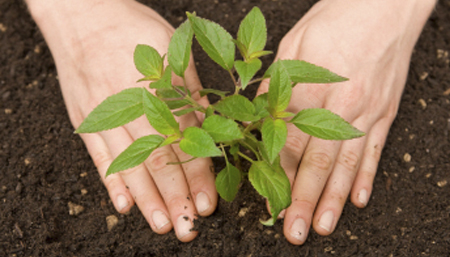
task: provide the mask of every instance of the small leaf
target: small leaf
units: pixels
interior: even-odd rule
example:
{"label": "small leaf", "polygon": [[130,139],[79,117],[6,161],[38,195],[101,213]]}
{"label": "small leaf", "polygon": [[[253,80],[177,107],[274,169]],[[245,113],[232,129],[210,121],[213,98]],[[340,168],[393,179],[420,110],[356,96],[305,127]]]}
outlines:
{"label": "small leaf", "polygon": [[93,133],[118,127],[122,126],[134,120],[144,114],[142,102],[142,92],[147,90],[143,88],[129,88],[107,98],[100,104],[88,115],[74,133]]}
{"label": "small leaf", "polygon": [[287,71],[284,66],[280,63],[274,71],[270,80],[268,95],[269,109],[275,117],[275,113],[284,111],[287,107],[290,101],[292,93],[292,83],[289,78],[289,75]]}
{"label": "small leaf", "polygon": [[216,23],[196,16],[192,14],[188,13],[188,17],[190,21],[195,34],[197,40],[201,46],[211,59],[217,63],[222,67],[227,70],[231,70],[233,68],[235,52],[235,47],[232,41],[232,37],[226,30]]}
{"label": "small leaf", "polygon": [[279,60],[271,65],[267,70],[263,78],[269,78],[277,67],[278,63],[282,63],[286,68],[289,74],[291,80],[295,83],[332,83],[346,81],[349,79],[340,76],[322,67],[309,63],[305,61],[295,60]]}
{"label": "small leaf", "polygon": [[202,97],[209,94],[214,94],[219,96],[223,98],[225,97],[227,93],[230,93],[227,91],[223,91],[215,89],[203,89],[199,91],[201,97]]}
{"label": "small leaf", "polygon": [[217,148],[212,137],[204,130],[197,127],[187,127],[183,132],[183,139],[181,140],[179,145],[182,151],[194,157],[204,157],[221,156],[222,152]]}
{"label": "small leaf", "polygon": [[211,105],[209,105],[206,110],[205,117],[206,118],[210,117],[210,116],[214,115],[215,110],[214,109]]}
{"label": "small leaf", "polygon": [[214,115],[205,119],[201,127],[213,138],[216,143],[222,142],[231,141],[244,138],[244,137],[237,123],[230,119],[218,115]]}
{"label": "small leaf", "polygon": [[215,184],[218,192],[223,199],[229,202],[233,201],[238,191],[241,180],[241,174],[239,170],[230,163],[226,161],[226,167],[221,171],[219,173],[216,178]]}
{"label": "small leaf", "polygon": [[296,114],[294,113],[282,111],[283,112],[279,112],[275,114],[275,118],[279,118],[281,119],[295,116]]}
{"label": "small leaf", "polygon": [[145,161],[155,149],[159,147],[164,140],[164,138],[158,135],[150,135],[139,138],[135,141],[114,160],[109,167],[106,176],[137,166]]}
{"label": "small leaf", "polygon": [[157,80],[161,78],[163,71],[163,62],[161,57],[157,50],[150,46],[146,45],[137,45],[135,49],[134,56],[134,62],[136,67],[139,72],[145,76],[144,80]]}
{"label": "small leaf", "polygon": [[257,116],[261,119],[262,119],[270,115],[271,114],[267,111],[268,105],[269,107],[268,100],[268,94],[266,93],[259,95],[253,99],[253,103],[255,107],[255,111],[256,115]]}
{"label": "small leaf", "polygon": [[150,88],[155,89],[172,89],[172,82],[171,84],[172,78],[172,70],[170,66],[167,66],[161,78],[158,80],[154,82],[150,83]]}
{"label": "small leaf", "polygon": [[144,112],[152,127],[160,133],[166,135],[179,134],[179,125],[176,121],[173,115],[167,105],[161,100],[146,90],[144,90],[143,94],[143,98]]}
{"label": "small leaf", "polygon": [[267,162],[263,161],[255,161],[252,165],[249,171],[249,179],[254,188],[258,191],[258,193],[264,197],[269,201],[270,209],[272,214],[272,218],[265,222],[261,222],[265,225],[270,226],[274,224],[279,214],[282,210],[287,208],[291,203],[291,193],[290,184],[289,180],[286,175],[283,171],[278,169],[278,164],[276,169],[270,166]]}
{"label": "small leaf", "polygon": [[194,107],[182,109],[178,111],[173,112],[174,115],[178,116],[178,117],[192,112],[195,111],[202,109],[201,105],[200,107]]}
{"label": "small leaf", "polygon": [[[182,95],[178,92],[173,89],[168,89],[162,88],[156,90],[156,95],[162,100],[166,103],[171,110],[180,108],[190,103],[188,100],[184,99]],[[176,86],[179,90],[184,91],[186,90],[186,88],[181,86]],[[188,91],[188,95],[191,96],[189,89]]]}
{"label": "small leaf", "polygon": [[235,155],[239,152],[239,145],[238,143],[234,143],[230,148],[229,153],[234,156]]}
{"label": "small leaf", "polygon": [[312,136],[323,139],[330,140],[345,140],[363,136],[366,134],[360,131],[336,114],[328,110],[319,108],[315,108],[313,109],[305,109],[301,111],[293,118],[289,121],[292,123],[298,128],[304,132]]}
{"label": "small leaf", "polygon": [[168,137],[164,140],[165,141],[161,143],[160,147],[168,145],[173,143],[178,140],[179,140],[181,135],[175,134],[173,135],[172,135]]}
{"label": "small leaf", "polygon": [[177,75],[184,78],[185,71],[188,66],[189,62],[193,36],[193,31],[191,25],[189,21],[186,21],[180,25],[175,31],[173,35],[169,44],[168,53],[168,61],[174,72]]}
{"label": "small leaf", "polygon": [[264,51],[258,51],[253,53],[249,56],[249,60],[250,59],[260,58],[260,57],[268,55],[273,53],[272,51],[268,51],[262,50]]}
{"label": "small leaf", "polygon": [[246,54],[243,56],[248,57],[254,53],[263,50],[265,46],[267,38],[267,33],[266,22],[264,17],[262,13],[258,7],[254,7],[246,16],[241,23],[238,31],[237,40],[244,45],[246,49]]}
{"label": "small leaf", "polygon": [[241,95],[233,95],[225,98],[214,105],[215,109],[219,112],[235,120],[244,121],[255,121],[259,119],[255,114],[255,108],[251,101],[245,97]]}
{"label": "small leaf", "polygon": [[258,59],[254,59],[247,62],[239,61],[241,60],[235,61],[235,68],[241,80],[241,85],[243,90],[247,87],[248,83],[254,76],[261,67],[262,66],[262,62]]}
{"label": "small leaf", "polygon": [[284,120],[278,119],[274,120],[267,117],[264,122],[261,130],[263,143],[268,155],[269,161],[272,164],[275,159],[281,150],[284,146],[286,142],[287,136],[287,128],[286,124]]}

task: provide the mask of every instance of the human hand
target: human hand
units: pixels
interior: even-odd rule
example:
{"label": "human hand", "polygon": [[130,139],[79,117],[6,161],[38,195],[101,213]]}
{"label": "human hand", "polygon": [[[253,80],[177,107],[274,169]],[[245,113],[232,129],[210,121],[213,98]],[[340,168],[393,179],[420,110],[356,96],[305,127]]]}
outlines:
{"label": "human hand", "polygon": [[[317,3],[293,28],[283,39],[280,44],[276,59],[301,59],[326,68],[349,79],[347,82],[327,85],[298,85],[294,88],[290,106],[287,111],[296,113],[305,108],[326,108],[338,114],[360,130],[366,132],[366,137],[347,141],[327,141],[311,137],[295,128],[292,124],[288,125],[288,138],[285,146],[281,153],[281,161],[292,186],[292,204],[285,211],[284,234],[291,244],[303,244],[307,237],[311,224],[319,235],[328,235],[335,229],[348,195],[354,205],[360,208],[365,207],[368,203],[379,159],[390,127],[396,115],[407,74],[411,53],[424,24],[436,1],[359,1],[324,0]],[[264,81],[259,88],[258,95],[268,91],[268,81]]]}
{"label": "human hand", "polygon": [[[29,0],[28,3],[34,18],[41,29],[55,59],[63,95],[72,124],[77,128],[88,114],[107,97],[129,87],[144,86],[146,84],[136,85],[136,81],[142,77],[133,66],[133,52],[136,44],[145,44],[153,46],[161,55],[166,53],[170,38],[174,31],[173,27],[151,9],[134,1],[51,1],[45,2]],[[210,215],[217,205],[217,195],[214,183],[214,174],[210,169],[212,165],[210,158],[202,158],[180,165],[165,165],[169,162],[178,162],[187,160],[191,157],[181,151],[178,146],[165,146],[154,151],[144,164],[120,173],[104,177],[112,161],[137,138],[151,134],[159,134],[149,125],[144,116],[122,127],[94,134],[80,134],[107,189],[117,211],[127,213],[135,202],[155,233],[165,234],[174,227],[178,239],[184,242],[192,241],[198,233],[189,230],[193,227],[193,220],[198,213],[203,216]],[[194,99],[198,100],[200,104],[207,105],[207,98],[200,98],[198,91],[202,89],[192,61],[186,72],[186,81]],[[194,113],[180,117],[180,129],[200,124]],[[178,85],[183,85],[182,79],[178,78],[173,82]],[[51,9],[46,9],[45,4],[50,4]]]}

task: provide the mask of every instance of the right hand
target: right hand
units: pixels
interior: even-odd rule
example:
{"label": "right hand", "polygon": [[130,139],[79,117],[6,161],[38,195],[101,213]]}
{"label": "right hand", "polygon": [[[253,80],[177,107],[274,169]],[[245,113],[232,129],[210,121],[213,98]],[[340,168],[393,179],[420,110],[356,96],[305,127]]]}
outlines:
{"label": "right hand", "polygon": [[[63,95],[72,124],[77,128],[90,112],[107,97],[129,87],[145,86],[134,83],[143,76],[137,72],[133,63],[133,52],[136,44],[147,44],[155,48],[161,55],[166,53],[171,36],[174,31],[173,27],[153,10],[135,1],[111,1],[105,2],[88,0],[82,1],[55,1],[47,11],[38,1],[28,0],[30,10],[43,33],[55,60]],[[158,134],[144,116],[122,127],[94,134],[80,134],[118,212],[127,213],[135,202],[155,233],[165,234],[174,227],[179,240],[185,242],[193,240],[198,233],[191,230],[196,215],[209,216],[215,209],[217,202],[214,174],[211,170],[212,163],[209,158],[200,158],[182,165],[166,165],[166,163],[184,161],[192,158],[180,150],[178,146],[168,146],[155,150],[142,165],[104,178],[110,163],[137,138],[151,134]],[[191,90],[193,98],[203,105],[207,106],[207,98],[201,98],[198,92],[201,87],[192,59],[186,73],[187,87]],[[192,112],[179,119],[181,129],[190,126],[197,126],[201,123]],[[175,81],[176,84],[182,85],[182,81]]]}

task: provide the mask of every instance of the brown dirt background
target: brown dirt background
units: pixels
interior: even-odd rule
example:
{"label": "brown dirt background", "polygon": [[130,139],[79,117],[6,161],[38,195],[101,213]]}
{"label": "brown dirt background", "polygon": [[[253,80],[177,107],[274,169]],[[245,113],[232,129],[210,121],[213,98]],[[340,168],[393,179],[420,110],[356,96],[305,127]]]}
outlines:
{"label": "brown dirt background", "polygon": [[[173,232],[162,236],[154,234],[135,206],[129,215],[120,215],[116,213],[100,180],[93,164],[80,138],[73,134],[73,128],[69,121],[59,87],[53,60],[40,32],[30,17],[23,2],[14,0],[0,0],[0,256],[253,256],[450,256],[450,96],[443,93],[450,88],[449,56],[438,58],[438,51],[450,51],[450,1],[440,1],[426,26],[413,55],[407,83],[398,115],[390,132],[375,181],[373,193],[368,208],[358,209],[348,202],[335,232],[324,238],[312,232],[304,246],[292,246],[283,238],[281,221],[273,227],[263,227],[257,220],[266,214],[264,201],[245,183],[234,203],[220,202],[216,212],[210,217],[200,219],[197,225],[201,234],[191,243],[179,243]],[[281,38],[315,2],[290,0],[225,0],[216,1],[182,0],[159,1],[149,0],[144,2],[155,9],[173,25],[178,26],[183,19],[185,11],[197,11],[198,15],[218,22],[235,35],[240,21],[253,6],[259,6],[267,18],[269,36],[267,49],[276,49]],[[194,51],[203,85],[210,88],[222,85],[223,75],[196,44]],[[85,210],[77,216],[69,216],[68,201],[84,206]],[[120,222],[110,233],[107,228],[105,217],[116,214]],[[249,208],[245,217],[238,217],[239,209]],[[251,98],[255,92],[255,87],[248,89],[246,95]],[[263,60],[265,68],[271,63],[273,56]],[[405,153],[412,155],[411,162],[404,162]],[[426,101],[426,108],[422,108],[419,99]],[[429,73],[426,79],[419,79],[424,72]],[[89,192],[82,196],[81,189],[85,189]]]}

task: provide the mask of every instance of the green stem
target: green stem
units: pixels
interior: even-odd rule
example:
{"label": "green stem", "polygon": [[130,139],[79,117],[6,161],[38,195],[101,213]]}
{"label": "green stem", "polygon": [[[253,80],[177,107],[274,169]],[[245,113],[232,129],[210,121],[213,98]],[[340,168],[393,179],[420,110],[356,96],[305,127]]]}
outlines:
{"label": "green stem", "polygon": [[[256,150],[243,140],[239,141],[241,142],[243,146],[250,150],[254,153],[258,160],[261,160],[261,158],[259,154]],[[248,137],[248,138],[252,139],[249,137]]]}
{"label": "green stem", "polygon": [[229,162],[224,148],[223,144],[220,144],[221,149],[223,153],[224,157],[226,161],[227,166],[228,165],[228,161]]}
{"label": "green stem", "polygon": [[248,161],[252,163],[254,163],[254,162],[251,158],[244,154],[240,152],[238,152],[238,156],[239,155]]}
{"label": "green stem", "polygon": [[239,93],[240,87],[233,74],[232,70],[228,70],[229,73],[235,86],[235,91],[234,93],[235,95]]}
{"label": "green stem", "polygon": [[177,162],[169,162],[165,164],[167,165],[174,165],[183,164],[191,161],[197,158],[198,157],[194,157],[185,161]]}
{"label": "green stem", "polygon": [[264,80],[263,76],[262,78],[254,79],[248,82],[247,86],[255,83],[262,82],[260,81]]}

